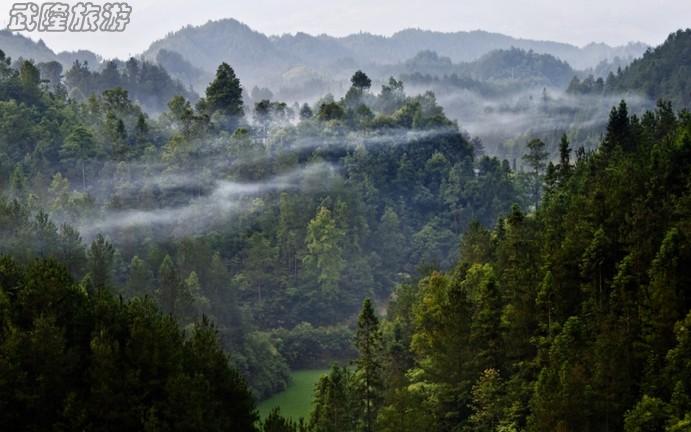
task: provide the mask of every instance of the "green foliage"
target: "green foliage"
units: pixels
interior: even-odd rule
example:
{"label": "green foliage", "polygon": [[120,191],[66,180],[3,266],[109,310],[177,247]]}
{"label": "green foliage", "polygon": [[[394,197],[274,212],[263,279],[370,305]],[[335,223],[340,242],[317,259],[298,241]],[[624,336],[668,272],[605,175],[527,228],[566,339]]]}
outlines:
{"label": "green foliage", "polygon": [[354,376],[356,393],[361,414],[360,422],[363,431],[369,432],[374,430],[375,420],[381,404],[381,396],[384,383],[381,381],[382,373],[382,359],[383,351],[381,331],[379,327],[379,321],[375,314],[371,299],[365,299],[358,320],[355,338],[355,345],[358,352],[358,357],[355,363],[356,367]]}
{"label": "green foliage", "polygon": [[631,410],[626,414],[625,421],[625,426],[624,430],[627,432],[648,432],[666,430],[665,426],[671,413],[669,406],[659,399],[644,395],[641,401]]}
{"label": "green foliage", "polygon": [[91,289],[95,292],[101,292],[109,289],[112,285],[113,262],[115,251],[111,243],[107,241],[103,235],[99,234],[92,243],[87,253],[88,259],[88,277],[91,283]]}
{"label": "green foliage", "polygon": [[482,373],[477,382],[473,387],[471,392],[472,398],[471,406],[473,410],[473,414],[468,419],[470,430],[481,431],[494,431],[499,430],[500,424],[505,414],[505,395],[504,384],[498,371],[494,369],[487,369]]}
{"label": "green foliage", "polygon": [[279,408],[275,408],[263,421],[261,430],[264,432],[296,432],[305,430],[303,423],[297,423],[289,419],[287,419],[281,416]]}
{"label": "green foliage", "polygon": [[320,104],[317,116],[320,120],[325,121],[339,120],[344,117],[345,113],[343,109],[340,105],[334,102],[327,103]]}
{"label": "green foliage", "polygon": [[[376,95],[370,92],[371,80],[359,70],[344,98],[325,97],[312,107],[292,108],[257,89],[253,116],[244,118],[241,84],[230,66],[222,64],[202,101],[175,90],[159,118],[148,118],[139,106],[158,75],[145,62],[109,63],[97,74],[78,62],[65,76],[70,98],[57,86],[42,86],[40,74],[55,75],[54,67],[23,62],[16,68],[0,53],[0,185],[13,202],[0,197],[0,252],[14,256],[0,260],[0,420],[26,430],[254,430],[253,404],[241,374],[258,397],[265,398],[287,387],[290,367],[318,367],[355,357],[353,369],[336,367],[317,384],[312,416],[307,425],[288,421],[275,411],[259,426],[266,430],[366,431],[562,430],[683,430],[688,427],[691,373],[688,362],[691,298],[688,294],[691,220],[691,122],[688,112],[674,113],[671,103],[661,102],[655,112],[633,117],[625,101],[612,110],[601,148],[593,152],[577,151],[574,164],[569,139],[529,140],[525,174],[513,173],[508,162],[482,155],[482,144],[468,139],[446,115],[431,91],[409,98],[401,81],[391,78]],[[523,58],[558,77],[566,68],[534,53],[513,51],[488,56],[473,67],[505,77],[504,58]],[[599,91],[599,82],[573,82],[573,92]],[[446,60],[425,52],[416,59],[451,68]],[[377,317],[371,296],[388,312],[383,323]],[[48,261],[34,261],[37,256],[60,258],[65,268]],[[540,103],[547,113],[551,102],[546,90]],[[90,246],[85,249],[79,231],[54,219],[79,227]],[[548,147],[560,152],[551,163]]]}
{"label": "green foliage", "polygon": [[241,116],[244,114],[242,97],[242,90],[239,79],[237,78],[233,69],[227,63],[222,63],[217,70],[215,78],[210,84],[206,90],[206,105],[210,114],[218,112],[222,115],[229,116]]}
{"label": "green foliage", "polygon": [[[173,79],[165,69],[157,64],[131,58],[124,63],[113,61],[106,62],[102,71],[90,70],[88,63],[76,60],[70,69],[64,73],[64,84],[69,95],[78,100],[82,100],[115,88],[121,88],[128,92],[130,96],[150,112],[162,112],[171,98],[178,95],[188,98],[197,99],[196,95],[188,90],[182,83]],[[52,74],[45,76],[41,78],[48,79],[53,83]]]}
{"label": "green foliage", "polygon": [[134,256],[129,266],[129,273],[126,285],[126,293],[130,296],[142,296],[146,295],[153,296],[153,275],[146,262],[137,256]]}
{"label": "green foliage", "polygon": [[181,280],[177,267],[173,262],[170,256],[166,255],[159,269],[158,273],[159,287],[157,292],[159,301],[163,311],[170,314],[175,317],[181,317],[186,311],[192,301],[191,294],[185,281]]}
{"label": "green foliage", "polygon": [[371,86],[371,79],[362,71],[359,70],[352,76],[351,80],[352,86],[362,91],[368,90]]}
{"label": "green foliage", "polygon": [[345,233],[337,227],[329,209],[321,207],[315,217],[310,222],[307,229],[306,243],[307,253],[303,259],[305,271],[314,274],[322,292],[325,297],[335,296],[341,274],[345,265],[342,255],[342,248],[341,244]]}
{"label": "green foliage", "polygon": [[606,83],[606,91],[615,93],[630,91],[639,91],[654,100],[662,99],[671,101],[676,109],[687,108],[691,107],[691,94],[688,81],[684,77],[689,71],[688,59],[691,52],[691,28],[672,33],[662,45],[645,53],[642,58],[636,60],[618,75],[610,75]]}
{"label": "green foliage", "polygon": [[92,134],[88,130],[82,126],[78,126],[65,138],[65,142],[60,150],[61,157],[66,161],[71,161],[76,162],[80,165],[82,177],[82,190],[86,193],[86,164],[90,158],[94,156],[95,148]]}
{"label": "green foliage", "polygon": [[292,370],[308,369],[325,365],[339,360],[355,358],[356,352],[352,342],[353,338],[353,331],[347,326],[316,327],[304,321],[291,329],[281,328],[272,330],[271,337],[274,341],[277,348]]}
{"label": "green foliage", "polygon": [[[456,258],[456,241],[474,219],[487,227],[517,199],[521,189],[507,163],[493,158],[475,158],[473,145],[445,115],[432,93],[407,97],[402,82],[391,78],[378,95],[366,90],[372,85],[363,78],[351,94],[355,99],[326,97],[315,106],[297,110],[262,96],[253,117],[244,118],[240,83],[230,67],[222,64],[204,99],[193,105],[194,97],[181,91],[169,96],[160,116],[150,118],[141,109],[161,104],[161,100],[143,101],[148,90],[168,94],[150,83],[158,74],[144,62],[108,63],[100,73],[79,62],[64,75],[69,95],[55,86],[33,85],[31,68],[26,65],[24,79],[4,59],[0,66],[0,181],[3,193],[17,202],[0,200],[1,251],[24,263],[39,255],[59,258],[90,295],[110,291],[122,294],[123,300],[148,297],[188,329],[203,315],[214,321],[231,360],[261,399],[286,388],[290,367],[321,367],[355,357],[353,321],[364,298],[372,296],[383,303],[399,282],[409,281],[420,263],[450,268]],[[97,341],[104,358],[115,349],[109,340]],[[236,188],[221,200],[213,193],[220,188]],[[409,341],[409,333],[397,339],[398,354]],[[213,201],[213,209],[199,211],[197,204]],[[372,429],[377,415],[370,413],[367,422]],[[143,414],[157,427],[154,412]],[[382,341],[380,357],[387,355]]]}
{"label": "green foliage", "polygon": [[202,320],[188,335],[184,335],[173,320],[158,313],[154,304],[147,300],[137,300],[126,303],[113,298],[106,289],[90,295],[73,281],[65,268],[51,260],[37,260],[25,267],[4,256],[0,261],[0,423],[3,429],[39,430],[149,430],[153,427],[168,430],[232,430],[253,431],[256,416],[253,398],[239,374],[228,366],[228,358],[221,348],[214,328]]}
{"label": "green foliage", "polygon": [[540,198],[543,185],[543,175],[547,165],[546,162],[549,155],[545,149],[546,146],[544,142],[538,139],[534,139],[527,143],[527,153],[522,157],[530,169],[530,189],[535,208],[539,205]]}
{"label": "green foliage", "polygon": [[[437,430],[524,430],[531,431],[632,430],[683,430],[688,427],[688,413],[691,408],[688,339],[691,302],[679,284],[688,285],[688,272],[678,264],[689,260],[688,238],[691,216],[687,208],[691,191],[688,180],[691,124],[687,113],[674,114],[666,102],[640,119],[629,115],[625,102],[613,109],[602,147],[596,152],[581,154],[573,166],[568,140],[562,138],[559,163],[548,173],[540,207],[527,215],[516,206],[491,232],[473,225],[461,242],[461,258],[451,273],[428,272],[412,287],[401,286],[396,292],[402,304],[393,304],[383,328],[390,328],[392,342],[410,340],[409,360],[399,351],[386,359],[385,374],[392,377],[384,390],[385,400],[378,425],[384,431],[398,423],[397,415],[429,422]],[[529,160],[537,174],[545,167],[543,145],[535,144]]]}
{"label": "green foliage", "polygon": [[333,365],[328,375],[323,376],[316,385],[314,400],[312,404],[313,410],[310,417],[309,430],[316,432],[356,432],[358,426],[355,408],[358,404],[353,399],[354,377],[348,368]]}
{"label": "green foliage", "polygon": [[691,94],[688,81],[686,77],[689,72],[689,65],[687,60],[691,54],[691,29],[684,29],[671,34],[663,44],[653,49],[648,49],[641,58],[635,60],[623,70],[619,68],[616,74],[611,72],[605,81],[590,76],[583,80],[574,77],[568,88],[568,92],[576,94],[616,94],[637,93],[647,97],[654,101],[661,100],[670,101],[676,109],[689,108],[691,104]]}

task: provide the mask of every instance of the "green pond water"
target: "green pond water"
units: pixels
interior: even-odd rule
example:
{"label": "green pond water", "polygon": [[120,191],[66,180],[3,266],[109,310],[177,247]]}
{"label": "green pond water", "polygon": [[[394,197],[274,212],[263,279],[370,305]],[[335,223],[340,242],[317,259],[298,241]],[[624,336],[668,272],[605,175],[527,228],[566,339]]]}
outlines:
{"label": "green pond water", "polygon": [[279,407],[282,415],[286,417],[291,417],[296,420],[303,416],[306,421],[310,413],[314,387],[321,376],[328,373],[328,369],[316,369],[312,370],[305,370],[293,371],[291,374],[291,383],[287,389],[258,404],[258,409],[261,419],[265,418],[271,411],[275,407]]}

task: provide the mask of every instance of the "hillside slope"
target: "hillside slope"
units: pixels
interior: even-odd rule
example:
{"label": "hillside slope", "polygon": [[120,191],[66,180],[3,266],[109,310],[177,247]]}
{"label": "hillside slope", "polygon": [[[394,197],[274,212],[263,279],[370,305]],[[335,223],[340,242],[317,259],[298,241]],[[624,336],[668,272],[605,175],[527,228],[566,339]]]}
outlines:
{"label": "hillside slope", "polygon": [[656,48],[645,53],[643,57],[635,61],[620,74],[611,76],[607,83],[607,90],[611,92],[623,92],[638,91],[653,99],[664,99],[672,101],[676,108],[691,107],[691,28],[684,31],[679,31],[670,35],[665,43]]}

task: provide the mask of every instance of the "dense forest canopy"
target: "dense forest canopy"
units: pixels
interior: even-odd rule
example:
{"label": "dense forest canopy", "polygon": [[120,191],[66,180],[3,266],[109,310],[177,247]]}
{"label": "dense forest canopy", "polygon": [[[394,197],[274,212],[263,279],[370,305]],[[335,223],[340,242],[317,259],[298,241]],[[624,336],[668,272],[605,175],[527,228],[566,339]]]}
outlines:
{"label": "dense forest canopy", "polygon": [[[406,97],[403,83],[392,79],[375,94],[365,73],[354,74],[351,90],[339,102],[328,96],[313,106],[290,107],[281,102],[261,101],[253,107],[244,106],[240,82],[230,66],[220,65],[215,79],[195,106],[183,96],[174,96],[159,119],[148,117],[121,86],[110,89],[79,102],[61,88],[42,82],[39,69],[27,60],[17,69],[4,57],[0,88],[2,175],[11,226],[0,248],[24,261],[70,249],[64,262],[75,279],[86,285],[95,283],[84,244],[108,245],[107,269],[98,277],[124,298],[151,296],[184,326],[205,315],[215,322],[234,365],[242,371],[260,398],[285,387],[289,368],[353,356],[349,321],[366,295],[385,300],[396,283],[412,277],[419,265],[451,266],[456,256],[455,245],[471,220],[490,224],[520,198],[523,177],[513,174],[506,162],[480,155],[481,143],[469,141],[444,115],[433,94]],[[307,337],[316,345],[307,347],[298,342]],[[128,81],[142,76],[126,72]],[[139,64],[133,60],[126,65],[132,70]]]}
{"label": "dense forest canopy", "polygon": [[[112,295],[108,286],[98,286],[99,270],[104,270],[104,255],[91,249],[94,283],[88,286],[74,282],[67,268],[52,259],[37,258],[27,265],[21,265],[9,257],[0,258],[0,419],[2,430],[171,430],[253,430],[256,419],[253,396],[238,372],[228,366],[228,359],[220,345],[214,328],[205,319],[184,334],[170,315],[163,315],[149,298],[139,298],[126,303]],[[7,209],[3,204],[3,220]]]}
{"label": "dense forest canopy", "polygon": [[415,283],[399,286],[382,329],[384,337],[381,365],[388,373],[379,412],[380,430],[566,430],[687,431],[691,418],[688,322],[691,318],[690,276],[683,263],[689,263],[691,116],[685,111],[676,116],[667,102],[640,118],[629,114],[624,102],[611,113],[606,136],[598,150],[573,154],[567,140],[562,140],[559,163],[548,165],[543,185],[545,191],[537,211],[527,214],[515,206],[491,231],[475,224],[461,242],[461,256],[452,272],[430,271]]}
{"label": "dense forest canopy", "polygon": [[[574,79],[564,95],[542,84],[565,84],[574,70],[552,56],[519,49],[492,52],[469,64],[427,51],[406,62],[410,75],[378,79],[351,67],[344,92],[300,103],[283,103],[264,87],[248,91],[234,67],[222,61],[198,95],[171,77],[162,65],[136,59],[108,62],[96,70],[76,58],[66,73],[59,62],[12,59],[0,50],[0,429],[42,430],[331,431],[688,431],[691,426],[691,299],[687,264],[691,259],[691,114],[676,107],[688,82],[683,55],[689,46],[688,31],[679,33],[611,79]],[[310,418],[289,420],[277,410],[259,420],[254,403],[286,388],[291,369],[332,367],[316,384]],[[512,141],[487,144],[452,121],[440,102],[458,88],[486,98],[484,126],[513,134]],[[188,61],[176,51],[158,50],[158,61],[191,79],[209,65]],[[341,50],[371,41],[368,34],[335,40],[324,37],[317,41]],[[271,53],[292,42],[290,37],[270,39],[253,32],[253,40]],[[419,31],[407,31],[377,41],[415,40]],[[642,90],[648,98],[618,97],[628,90]],[[229,30],[219,22],[205,25],[225,36]],[[410,91],[413,86],[445,88],[438,96],[430,90]],[[651,108],[649,98],[675,95]],[[186,29],[166,39],[170,41],[200,29]],[[544,123],[539,135],[525,123]],[[518,74],[526,87],[511,88]],[[301,36],[303,47],[317,42]],[[446,34],[444,41],[469,35]]]}

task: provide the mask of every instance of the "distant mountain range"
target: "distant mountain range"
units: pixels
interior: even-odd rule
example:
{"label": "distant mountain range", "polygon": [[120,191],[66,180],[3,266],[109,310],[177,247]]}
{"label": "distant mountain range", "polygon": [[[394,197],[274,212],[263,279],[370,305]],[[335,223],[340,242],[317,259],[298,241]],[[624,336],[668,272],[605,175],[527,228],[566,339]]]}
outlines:
{"label": "distant mountain range", "polygon": [[450,58],[440,56],[434,51],[422,51],[410,60],[385,68],[379,68],[386,71],[388,75],[404,76],[417,75],[436,77],[449,77],[456,76],[480,82],[493,83],[504,82],[519,83],[523,86],[530,86],[564,87],[577,73],[569,64],[549,54],[539,54],[533,51],[512,48],[492,51],[471,62],[453,63]]}
{"label": "distant mountain range", "polygon": [[[432,52],[445,61],[458,64],[476,61],[492,51],[516,48],[541,54],[548,54],[567,63],[575,70],[592,68],[604,61],[620,58],[630,60],[641,56],[649,47],[643,43],[633,43],[617,47],[593,43],[582,48],[564,43],[516,38],[501,34],[479,31],[446,33],[416,29],[407,29],[388,37],[362,33],[341,37],[300,33],[293,35],[267,36],[234,19],[223,19],[196,26],[187,26],[152,43],[141,56],[148,60],[158,62],[184,83],[200,89],[204,86],[219,64],[224,61],[231,64],[246,85],[297,85],[316,80],[343,80],[359,67],[375,77],[393,72],[410,73],[411,62],[419,61],[420,52]],[[41,41],[35,42],[23,36],[0,30],[0,49],[13,58],[31,58],[38,62],[58,61],[68,68],[75,60],[88,61],[93,68],[103,59],[95,53],[84,51],[55,53]]]}
{"label": "distant mountain range", "polygon": [[599,83],[591,78],[583,81],[574,80],[568,88],[572,93],[597,94],[601,93],[618,95],[633,94],[641,95],[653,100],[661,99],[672,102],[675,109],[691,108],[691,29],[685,29],[671,34],[664,43],[654,49],[650,50],[617,73],[609,75],[605,81]]}
{"label": "distant mountain range", "polygon": [[31,39],[7,30],[0,30],[0,47],[6,55],[15,60],[20,58],[31,59],[38,63],[42,62],[57,61],[61,63],[65,66],[71,65],[75,60],[88,61],[90,65],[95,65],[102,61],[102,57],[88,50],[82,50],[56,53],[52,50],[41,40],[36,42]]}
{"label": "distant mountain range", "polygon": [[177,53],[195,67],[211,72],[224,60],[234,67],[243,81],[258,82],[274,81],[286,74],[294,76],[297,67],[307,80],[317,73],[333,77],[335,73],[352,73],[352,68],[375,69],[379,66],[403,63],[423,51],[432,51],[455,62],[472,62],[492,51],[516,48],[543,54],[549,54],[568,63],[575,69],[593,68],[603,60],[640,57],[649,47],[643,43],[633,43],[618,47],[592,43],[582,48],[564,43],[513,38],[502,34],[479,31],[446,33],[414,29],[403,30],[389,37],[362,33],[341,37],[324,35],[314,36],[303,33],[293,35],[267,36],[231,18],[209,22],[200,26],[187,26],[153,43],[142,55],[154,61],[159,51],[164,50]]}

